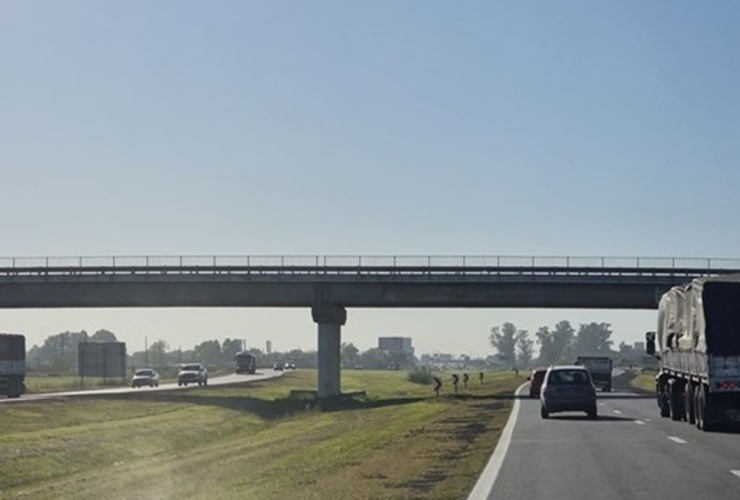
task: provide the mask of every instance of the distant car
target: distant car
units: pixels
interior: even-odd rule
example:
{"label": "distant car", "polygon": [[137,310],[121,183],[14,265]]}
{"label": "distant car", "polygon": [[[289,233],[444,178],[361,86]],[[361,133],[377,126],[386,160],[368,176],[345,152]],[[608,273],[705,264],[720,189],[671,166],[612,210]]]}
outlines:
{"label": "distant car", "polygon": [[538,398],[540,394],[540,390],[546,373],[548,368],[536,368],[528,378],[530,384],[529,391],[529,398]]}
{"label": "distant car", "polygon": [[159,383],[159,374],[155,370],[151,369],[140,369],[136,370],[132,379],[132,388],[138,388],[144,386],[154,387],[158,387]]}
{"label": "distant car", "polygon": [[285,368],[286,367],[282,364],[284,363],[275,363],[273,368],[275,372],[276,371],[283,371]]}
{"label": "distant car", "polygon": [[295,363],[291,361],[289,361],[285,363],[284,368],[287,370],[295,370]]}
{"label": "distant car", "polygon": [[177,377],[178,386],[186,386],[190,383],[196,383],[199,385],[207,386],[208,380],[208,376],[207,369],[201,363],[188,363],[180,366]]}
{"label": "distant car", "polygon": [[545,419],[549,417],[551,413],[571,411],[584,411],[590,419],[597,419],[597,410],[596,391],[589,370],[582,366],[551,366],[546,372],[540,392],[541,408],[541,417]]}

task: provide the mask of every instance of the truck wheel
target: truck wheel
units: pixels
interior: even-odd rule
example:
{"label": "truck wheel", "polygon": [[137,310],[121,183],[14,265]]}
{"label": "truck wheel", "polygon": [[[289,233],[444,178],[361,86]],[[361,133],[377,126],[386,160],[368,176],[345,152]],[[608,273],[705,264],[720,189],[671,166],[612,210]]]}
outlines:
{"label": "truck wheel", "polygon": [[669,402],[669,398],[667,392],[662,392],[659,396],[660,417],[667,418],[671,416],[670,406]]}
{"label": "truck wheel", "polygon": [[684,398],[684,404],[686,415],[686,420],[690,425],[694,425],[696,421],[695,408],[694,384],[688,382],[685,389]]}
{"label": "truck wheel", "polygon": [[713,422],[707,420],[709,413],[709,399],[707,396],[705,387],[702,383],[701,386],[698,390],[696,413],[696,427],[706,432],[710,432],[714,430],[715,426]]}
{"label": "truck wheel", "polygon": [[696,388],[696,395],[695,399],[696,403],[695,415],[696,421],[696,428],[703,431],[707,430],[706,420],[707,410],[706,406],[707,398],[704,392],[704,384],[702,384]]}
{"label": "truck wheel", "polygon": [[669,384],[669,397],[670,415],[672,420],[677,421],[682,420],[684,416],[683,405],[683,397],[680,388],[680,383],[672,380]]}

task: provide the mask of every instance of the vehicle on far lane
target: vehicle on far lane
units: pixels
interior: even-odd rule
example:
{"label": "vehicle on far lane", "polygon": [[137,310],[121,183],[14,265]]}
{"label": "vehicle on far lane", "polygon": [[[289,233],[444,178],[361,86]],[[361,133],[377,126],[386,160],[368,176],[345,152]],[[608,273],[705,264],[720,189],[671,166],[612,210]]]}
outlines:
{"label": "vehicle on far lane", "polygon": [[154,387],[158,387],[159,383],[159,374],[155,370],[151,369],[139,369],[136,370],[132,379],[132,388],[138,388],[144,386]]}
{"label": "vehicle on far lane", "polygon": [[597,419],[597,413],[596,390],[589,371],[583,366],[552,366],[547,370],[540,393],[541,407],[541,417],[545,419],[549,417],[551,413],[571,411],[584,411],[590,419]]}
{"label": "vehicle on far lane", "polygon": [[540,391],[544,377],[548,369],[543,367],[541,368],[536,368],[528,378],[530,384],[529,391],[529,398],[538,398],[540,394]]}
{"label": "vehicle on far lane", "polygon": [[248,374],[256,374],[256,356],[252,353],[247,351],[243,351],[235,354],[236,368],[236,373],[239,374],[247,373]]}
{"label": "vehicle on far lane", "polygon": [[190,383],[196,383],[200,386],[201,385],[206,386],[208,381],[207,369],[201,363],[189,363],[181,366],[177,376],[178,386],[186,386]]}
{"label": "vehicle on far lane", "polygon": [[283,363],[277,362],[279,363],[275,363],[273,368],[275,372],[276,371],[284,371],[285,367],[284,367]]}

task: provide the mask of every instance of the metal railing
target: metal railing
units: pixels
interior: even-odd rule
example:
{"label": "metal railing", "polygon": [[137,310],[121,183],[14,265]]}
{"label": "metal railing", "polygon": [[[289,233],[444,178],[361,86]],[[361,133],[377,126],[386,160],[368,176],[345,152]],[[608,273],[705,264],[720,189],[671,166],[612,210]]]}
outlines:
{"label": "metal railing", "polygon": [[439,273],[487,274],[492,272],[527,273],[535,272],[564,274],[581,273],[602,274],[623,273],[632,274],[671,273],[673,269],[679,274],[686,272],[703,274],[740,271],[740,259],[716,258],[634,257],[534,256],[414,256],[364,255],[360,256],[342,255],[282,255],[224,256],[178,255],[172,256],[90,256],[68,257],[0,257],[0,274],[99,274],[126,272],[145,273],[169,273],[218,272],[228,273],[251,272],[282,274],[309,273],[389,273],[393,274],[416,273],[432,274]]}

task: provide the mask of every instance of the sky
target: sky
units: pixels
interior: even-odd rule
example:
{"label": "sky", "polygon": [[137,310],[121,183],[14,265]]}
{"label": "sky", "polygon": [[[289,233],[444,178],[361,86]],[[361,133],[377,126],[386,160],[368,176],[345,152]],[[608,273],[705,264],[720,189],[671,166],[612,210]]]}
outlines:
{"label": "sky", "polygon": [[[740,4],[733,0],[693,1],[390,1],[129,1],[125,2],[4,0],[0,5],[0,227],[2,256],[257,255],[480,255],[543,256],[740,257],[739,213],[740,105]],[[62,331],[110,329],[133,350],[143,349],[145,337],[185,348],[211,338],[244,338],[248,345],[262,348],[269,339],[277,350],[316,349],[316,328],[307,309],[69,309],[65,310],[0,310],[0,330],[25,333],[30,346]],[[594,321],[612,323],[615,343],[640,341],[655,322],[654,311],[563,310],[374,310],[350,309],[342,338],[363,350],[376,346],[378,335],[412,336],[417,353],[490,354],[489,329],[508,321],[531,333],[564,319],[576,326]]]}

